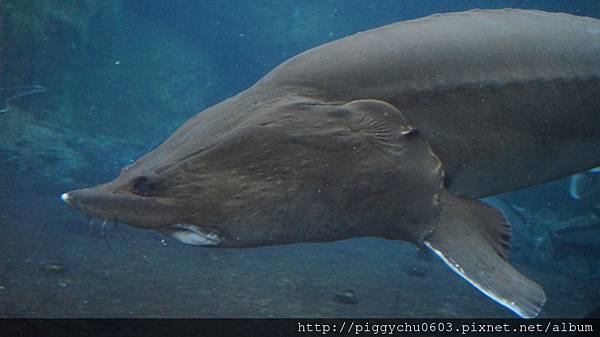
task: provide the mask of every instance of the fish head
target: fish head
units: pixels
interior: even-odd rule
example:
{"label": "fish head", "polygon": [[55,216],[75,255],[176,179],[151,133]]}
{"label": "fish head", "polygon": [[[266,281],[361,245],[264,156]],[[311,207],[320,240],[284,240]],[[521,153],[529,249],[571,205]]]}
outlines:
{"label": "fish head", "polygon": [[[187,244],[229,247],[242,247],[313,241],[329,241],[358,236],[378,235],[378,231],[389,222],[408,217],[418,218],[421,214],[412,214],[414,210],[425,211],[418,203],[432,203],[433,195],[419,192],[436,188],[439,183],[422,176],[422,172],[440,168],[427,152],[416,154],[417,160],[410,160],[409,166],[399,167],[391,152],[396,146],[381,145],[376,137],[365,136],[373,127],[382,135],[385,130],[353,112],[353,106],[326,106],[312,102],[283,100],[254,105],[222,104],[201,113],[185,124],[160,146],[123,169],[115,180],[98,186],[66,193],[62,197],[68,204],[89,215],[167,234]],[[403,150],[404,156],[422,148],[419,140],[407,139]],[[398,128],[398,138],[407,130]]]}

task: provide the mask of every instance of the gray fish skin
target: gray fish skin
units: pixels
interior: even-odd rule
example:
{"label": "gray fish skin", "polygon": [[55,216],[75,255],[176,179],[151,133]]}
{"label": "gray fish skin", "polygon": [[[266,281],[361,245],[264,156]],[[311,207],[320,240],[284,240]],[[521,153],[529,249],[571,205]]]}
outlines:
{"label": "gray fish skin", "polygon": [[406,241],[431,249],[447,266],[489,297],[523,317],[536,317],[546,300],[542,288],[515,270],[507,261],[510,227],[500,212],[474,199],[541,183],[600,165],[600,21],[571,15],[519,10],[481,10],[440,15],[390,25],[316,47],[283,63],[249,89],[194,116],[161,145],[126,168],[110,183],[63,194],[63,201],[86,214],[161,232],[187,244],[238,248],[304,242],[322,242],[367,236]]}
{"label": "gray fish skin", "polygon": [[310,50],[284,63],[260,82],[266,85],[302,87],[313,92],[315,97],[324,101],[347,101],[360,98],[380,99],[393,105],[405,114],[408,120],[425,133],[435,152],[443,161],[449,189],[456,194],[477,198],[503,193],[538,184],[586,170],[600,162],[600,20],[559,13],[506,9],[502,10],[476,10],[467,12],[436,15],[411,21],[401,22],[348,37]]}

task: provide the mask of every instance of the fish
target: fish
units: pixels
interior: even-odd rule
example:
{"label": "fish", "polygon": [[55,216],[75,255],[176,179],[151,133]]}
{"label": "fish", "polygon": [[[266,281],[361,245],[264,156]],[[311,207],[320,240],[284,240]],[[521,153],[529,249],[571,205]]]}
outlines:
{"label": "fish", "polygon": [[[584,243],[580,243],[572,241],[567,240],[558,236],[552,237],[552,241],[554,252],[554,257],[559,260],[568,257],[574,257],[586,259],[593,259],[600,260],[600,244]],[[596,229],[600,229],[600,225],[596,223]],[[596,269],[596,273],[598,272]]]}
{"label": "fish", "polygon": [[[551,231],[538,240],[539,246],[541,253],[558,261],[571,258],[575,258],[583,262],[587,265],[587,277],[596,278],[600,277],[598,265],[600,258],[600,245],[594,242],[600,235],[600,222],[593,223],[571,226]],[[581,240],[581,235],[590,239],[586,240]]]}
{"label": "fish", "polygon": [[359,299],[358,299],[354,290],[349,288],[348,288],[341,291],[336,292],[334,297],[334,301],[341,304],[352,305],[359,303]]}
{"label": "fish", "polygon": [[61,274],[65,273],[68,269],[67,268],[63,263],[57,262],[46,262],[48,263],[44,263],[39,266],[39,270],[49,275],[52,274]]}
{"label": "fish", "polygon": [[[600,260],[600,245],[593,242],[600,236],[600,221],[592,221],[594,222],[585,223],[561,228],[550,231],[546,237],[549,242],[549,248],[553,253],[554,258],[559,260],[568,257],[575,257],[590,260]],[[595,271],[597,273],[597,267]]]}
{"label": "fish", "polygon": [[26,85],[22,86],[16,86],[0,87],[0,99],[3,101],[4,105],[0,110],[0,113],[6,112],[10,110],[10,103],[11,101],[21,97],[37,93],[41,93],[47,91],[46,87],[39,85]]}
{"label": "fish", "polygon": [[241,248],[309,242],[327,242],[360,237],[372,237],[409,242],[422,249],[428,249],[449,268],[488,297],[523,318],[537,317],[547,299],[542,287],[519,272],[507,260],[511,227],[499,210],[477,200],[567,176],[600,166],[600,19],[531,10],[504,9],[438,14],[365,31],[310,49],[280,64],[249,88],[197,114],[175,131],[166,141],[125,168],[110,182],[64,193],[61,198],[72,207],[87,215],[159,232],[193,246]]}
{"label": "fish", "polygon": [[569,182],[569,194],[573,199],[580,200],[584,200],[588,199],[594,195],[594,193],[597,189],[598,183],[600,180],[600,168],[595,168],[584,172],[578,173],[570,177]]}

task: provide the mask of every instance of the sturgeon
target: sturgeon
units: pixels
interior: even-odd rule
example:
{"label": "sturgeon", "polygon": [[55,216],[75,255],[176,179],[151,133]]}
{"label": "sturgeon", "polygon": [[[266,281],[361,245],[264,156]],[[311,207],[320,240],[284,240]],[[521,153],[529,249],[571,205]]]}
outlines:
{"label": "sturgeon", "polygon": [[592,18],[530,10],[503,9],[440,14],[366,31],[311,49],[279,65],[250,88],[194,116],[161,145],[122,170],[115,180],[95,187],[64,193],[62,199],[85,214],[162,232],[190,245],[239,248],[305,242],[323,242],[368,236],[407,241],[432,250],[451,269],[484,294],[522,317],[537,317],[546,299],[542,288],[512,267],[507,260],[510,226],[500,212],[476,199],[505,193],[600,166],[600,21]]}

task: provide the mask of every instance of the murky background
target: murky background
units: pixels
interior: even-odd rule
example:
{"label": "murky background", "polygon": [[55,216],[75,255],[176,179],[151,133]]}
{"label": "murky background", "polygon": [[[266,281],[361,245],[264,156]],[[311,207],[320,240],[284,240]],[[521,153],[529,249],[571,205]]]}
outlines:
{"label": "murky background", "polygon": [[[91,226],[87,219],[60,202],[62,192],[111,180],[121,168],[156,146],[192,115],[250,86],[279,63],[303,50],[362,30],[434,13],[480,8],[514,7],[566,12],[600,18],[599,1],[363,1],[355,0],[281,1],[154,1],[108,0],[103,1],[5,0],[0,2],[0,208],[0,317],[287,317],[294,316],[513,317],[510,312],[485,297],[444,266],[442,262],[406,243],[367,238],[324,244],[304,244],[240,250],[207,249],[185,246],[151,232],[96,222]],[[488,200],[509,212],[514,234],[510,258],[517,269],[543,286],[548,299],[541,316],[583,317],[600,303],[600,189],[598,173],[590,172],[578,178],[587,179],[586,196],[578,200],[569,195],[570,178]]]}

